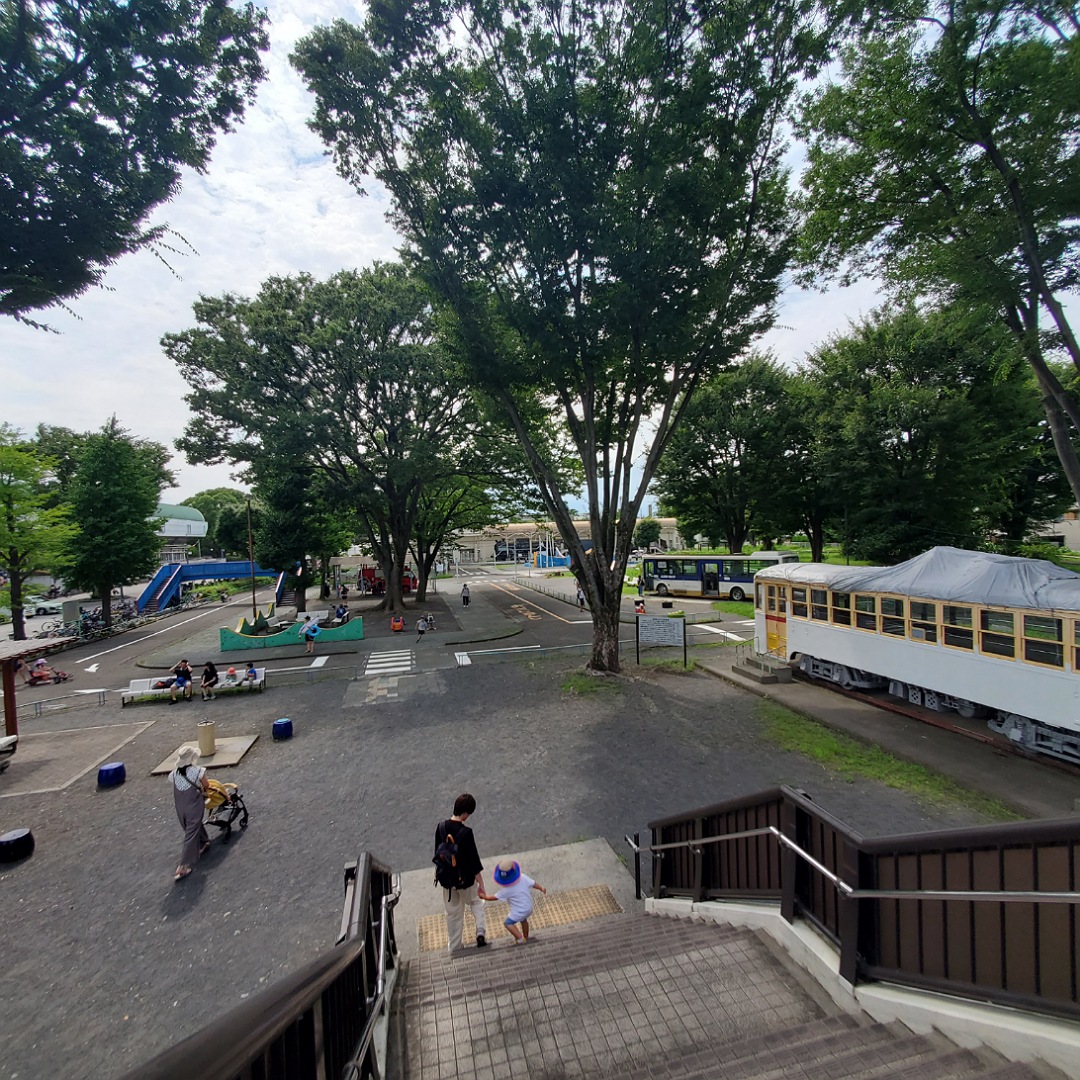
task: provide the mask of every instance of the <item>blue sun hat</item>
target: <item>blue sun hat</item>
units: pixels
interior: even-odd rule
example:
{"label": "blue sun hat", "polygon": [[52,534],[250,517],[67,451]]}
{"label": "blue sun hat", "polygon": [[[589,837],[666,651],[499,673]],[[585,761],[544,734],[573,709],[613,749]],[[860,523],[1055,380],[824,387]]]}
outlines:
{"label": "blue sun hat", "polygon": [[493,876],[496,883],[505,886],[510,885],[517,881],[521,874],[520,866],[516,861],[510,860],[506,860],[497,864]]}

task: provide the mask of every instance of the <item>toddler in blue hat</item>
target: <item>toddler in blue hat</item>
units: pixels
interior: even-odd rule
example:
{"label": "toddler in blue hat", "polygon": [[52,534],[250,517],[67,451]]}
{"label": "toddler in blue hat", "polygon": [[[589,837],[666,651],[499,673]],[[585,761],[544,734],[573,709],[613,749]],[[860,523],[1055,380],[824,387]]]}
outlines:
{"label": "toddler in blue hat", "polygon": [[515,944],[525,944],[529,938],[529,926],[528,919],[534,908],[531,890],[535,889],[546,894],[547,890],[522,872],[518,862],[511,860],[506,860],[497,864],[493,876],[496,883],[501,886],[493,896],[480,889],[478,896],[485,901],[505,900],[509,906],[509,913],[503,923],[515,940]]}

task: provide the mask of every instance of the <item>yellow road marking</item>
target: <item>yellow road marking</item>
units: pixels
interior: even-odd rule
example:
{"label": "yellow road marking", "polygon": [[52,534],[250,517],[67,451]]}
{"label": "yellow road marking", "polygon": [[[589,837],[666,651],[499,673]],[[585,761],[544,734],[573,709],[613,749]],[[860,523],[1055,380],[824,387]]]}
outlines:
{"label": "yellow road marking", "polygon": [[568,619],[535,603],[520,596],[517,591],[518,587],[510,588],[499,583],[493,583],[495,588],[503,592],[508,595],[513,595],[515,599],[520,600],[522,604],[527,604],[552,617],[567,624],[575,624],[581,620]]}

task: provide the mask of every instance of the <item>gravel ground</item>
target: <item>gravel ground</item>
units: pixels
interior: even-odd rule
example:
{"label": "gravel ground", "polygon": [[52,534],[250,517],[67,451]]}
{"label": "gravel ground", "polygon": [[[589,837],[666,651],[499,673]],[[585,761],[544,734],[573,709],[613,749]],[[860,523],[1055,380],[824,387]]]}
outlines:
{"label": "gravel ground", "polygon": [[[535,849],[599,836],[623,852],[622,836],[652,819],[784,783],[804,788],[823,806],[867,836],[980,823],[972,811],[928,806],[875,783],[842,781],[797,755],[778,752],[762,740],[752,696],[708,676],[659,674],[617,681],[613,690],[580,696],[562,691],[562,664],[479,666],[400,679],[397,698],[366,704],[369,683],[327,682],[174,707],[161,704],[69,714],[69,726],[148,719],[157,721],[123,750],[129,781],[118,789],[98,792],[93,770],[62,793],[0,799],[0,826],[32,826],[38,849],[31,859],[0,874],[5,913],[0,1077],[115,1077],[317,955],[334,941],[340,914],[343,864],[365,849],[402,872],[429,864],[433,827],[463,789],[477,796],[474,826],[482,854]],[[150,769],[188,738],[204,712],[218,721],[218,735],[262,734],[240,766],[217,774],[239,784],[251,813],[251,827],[226,846],[217,841],[194,873],[178,885],[171,880],[182,840],[167,778],[149,776]],[[270,740],[270,724],[281,715],[294,719],[296,737],[280,744]]]}

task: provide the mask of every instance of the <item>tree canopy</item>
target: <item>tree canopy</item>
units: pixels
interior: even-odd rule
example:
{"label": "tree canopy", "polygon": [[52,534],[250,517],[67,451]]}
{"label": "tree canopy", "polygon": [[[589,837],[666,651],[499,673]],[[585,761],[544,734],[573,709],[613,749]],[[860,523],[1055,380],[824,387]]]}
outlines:
{"label": "tree canopy", "polygon": [[463,478],[495,480],[492,470],[506,437],[484,422],[456,364],[441,342],[428,288],[398,264],[379,264],[360,273],[344,271],[322,282],[305,275],[267,280],[256,298],[203,298],[194,308],[199,327],[164,338],[163,346],[193,390],[188,399],[195,416],[179,444],[193,461],[227,460],[251,463],[253,476],[267,480],[276,472],[312,467],[326,478],[325,497],[357,515],[361,529],[383,568],[389,606],[401,605],[401,574],[417,531],[422,495]]}
{"label": "tree canopy", "polygon": [[70,484],[71,509],[82,530],[66,557],[65,580],[100,597],[106,626],[111,623],[111,591],[114,586],[128,584],[152,572],[157,567],[161,543],[156,531],[160,521],[155,515],[163,488],[176,482],[166,466],[168,451],[158,443],[132,439],[113,417],[97,432],[86,439],[77,473]]}
{"label": "tree canopy", "polygon": [[28,577],[56,567],[78,530],[72,522],[67,508],[50,506],[48,483],[55,462],[40,455],[36,446],[26,441],[8,425],[0,423],[0,565],[8,574],[14,639],[25,640],[24,612],[24,585]]}
{"label": "tree canopy", "polygon": [[265,72],[258,53],[268,47],[265,14],[249,4],[235,7],[226,0],[14,0],[0,7],[0,312],[29,322],[27,313],[73,298],[101,280],[108,266],[121,256],[161,240],[166,227],[145,225],[149,212],[178,193],[182,168],[204,169],[217,136],[238,122]]}
{"label": "tree canopy", "polygon": [[[332,148],[340,173],[361,189],[370,174],[386,185],[392,200],[391,219],[407,241],[407,252],[450,312],[449,324],[472,379],[499,407],[521,442],[549,515],[570,548],[594,617],[593,669],[618,670],[618,608],[637,513],[671,430],[702,379],[736,359],[771,322],[790,243],[787,186],[777,128],[797,81],[825,60],[846,9],[794,0],[752,0],[736,5],[712,2],[674,7],[660,0],[545,0],[506,8],[478,0],[392,0],[372,6],[363,27],[340,22],[315,31],[298,45],[293,60],[318,99],[312,126]],[[587,559],[553,463],[568,441],[584,470],[593,558]]]}
{"label": "tree canopy", "polygon": [[[1021,0],[925,0],[886,20],[880,30],[861,37],[843,56],[842,77],[812,92],[802,113],[802,128],[809,141],[802,257],[809,277],[837,271],[878,273],[899,293],[993,308],[1015,336],[1038,379],[1054,444],[1077,501],[1080,497],[1080,465],[1073,443],[1080,431],[1080,402],[1057,378],[1043,353],[1060,348],[1080,369],[1080,350],[1060,297],[1076,289],[1080,267],[1080,36],[1080,11],[1074,3]],[[1050,328],[1041,326],[1041,315],[1049,314]]]}

